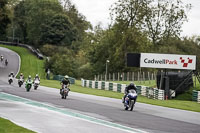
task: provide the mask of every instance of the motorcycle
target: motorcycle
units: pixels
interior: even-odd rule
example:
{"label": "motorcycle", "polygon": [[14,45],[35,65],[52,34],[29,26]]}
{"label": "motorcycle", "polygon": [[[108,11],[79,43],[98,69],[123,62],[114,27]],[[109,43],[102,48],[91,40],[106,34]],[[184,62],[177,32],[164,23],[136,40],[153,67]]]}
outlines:
{"label": "motorcycle", "polygon": [[5,65],[7,66],[8,65],[8,61],[6,59],[5,61]]}
{"label": "motorcycle", "polygon": [[135,90],[129,90],[129,92],[125,98],[124,104],[125,110],[129,110],[132,111],[134,107],[137,97],[137,94]]}
{"label": "motorcycle", "polygon": [[8,79],[9,84],[11,84],[13,81],[13,77],[11,75]]}
{"label": "motorcycle", "polygon": [[32,86],[34,86],[34,90],[37,90],[38,86],[39,88],[40,81],[38,79],[34,81],[34,85]]}
{"label": "motorcycle", "polygon": [[3,62],[3,56],[1,56],[1,62]]}
{"label": "motorcycle", "polygon": [[32,80],[28,80],[26,83],[26,91],[29,92],[32,86]]}
{"label": "motorcycle", "polygon": [[23,84],[24,80],[25,79],[21,78],[18,80],[18,84],[20,88]]}
{"label": "motorcycle", "polygon": [[60,89],[61,98],[64,99],[66,99],[70,90],[69,87],[69,85],[62,85],[62,89]]}

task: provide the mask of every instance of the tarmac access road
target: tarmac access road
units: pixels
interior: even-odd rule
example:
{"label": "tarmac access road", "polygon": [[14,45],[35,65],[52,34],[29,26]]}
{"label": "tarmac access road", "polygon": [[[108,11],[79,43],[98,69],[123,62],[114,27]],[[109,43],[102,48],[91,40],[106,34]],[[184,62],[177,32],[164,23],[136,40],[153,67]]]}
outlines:
{"label": "tarmac access road", "polygon": [[23,85],[20,89],[17,85],[17,80],[15,80],[13,85],[8,85],[7,81],[8,77],[7,76],[10,71],[17,73],[19,65],[18,66],[19,57],[13,52],[4,48],[0,48],[0,53],[6,56],[10,61],[8,66],[6,67],[0,64],[0,116],[8,119],[19,125],[37,132],[47,133],[60,132],[86,132],[88,133],[93,132],[97,133],[101,132],[110,133],[116,133],[131,132],[136,133],[141,132],[164,133],[196,133],[200,132],[200,113],[175,109],[168,108],[145,104],[141,103],[137,103],[133,111],[125,111],[121,102],[121,100],[77,93],[70,92],[66,100],[60,98],[59,91],[58,89],[50,88],[41,86],[36,90],[31,90],[30,92],[26,92]]}

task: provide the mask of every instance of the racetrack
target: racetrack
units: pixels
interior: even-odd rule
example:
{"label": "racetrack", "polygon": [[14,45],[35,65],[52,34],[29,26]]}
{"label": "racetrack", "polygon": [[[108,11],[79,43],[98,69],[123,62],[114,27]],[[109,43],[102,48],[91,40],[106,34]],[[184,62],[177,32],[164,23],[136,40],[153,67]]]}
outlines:
{"label": "racetrack", "polygon": [[[10,99],[12,98],[0,96],[0,102],[0,116],[4,116],[10,118],[14,121],[18,121],[12,119],[20,119],[15,116],[20,116],[22,123],[31,123],[32,127],[26,124],[22,125],[34,130],[38,132],[48,132],[53,131],[62,132],[60,125],[55,123],[68,123],[68,129],[71,132],[114,132],[136,132],[137,129],[148,132],[163,133],[189,133],[196,133],[200,131],[200,113],[193,112],[150,105],[140,103],[136,103],[134,111],[125,111],[121,102],[122,101],[118,99],[106,98],[102,97],[76,93],[70,92],[69,97],[65,100],[61,99],[59,94],[59,90],[53,88],[41,87],[41,86],[36,90],[31,90],[30,92],[26,92],[24,86],[21,88],[17,87],[17,80],[13,85],[8,85],[7,80],[7,76],[10,71],[17,73],[18,69],[19,60],[17,55],[11,51],[0,47],[0,54],[3,54],[8,59],[9,63],[7,67],[0,64],[0,94],[5,94],[1,92],[3,92],[11,94],[15,96],[19,96],[23,98],[30,99],[34,104],[20,103],[20,100],[16,103],[9,102],[14,100]],[[10,116],[5,113],[8,109],[19,108],[29,108],[33,109],[29,113],[35,117],[41,121],[38,125],[33,119],[32,121],[26,118],[25,112],[22,116],[18,111],[12,112],[17,114]],[[102,121],[91,121],[87,119],[81,120],[74,119],[75,116],[69,118],[69,113],[77,113],[76,116],[80,114],[94,118],[107,121],[104,123],[109,124],[106,122],[111,122],[116,125],[111,126],[100,123]],[[55,108],[53,113],[49,107],[45,108],[49,115],[44,118],[44,114],[40,114],[39,111],[43,107],[34,107],[36,100],[41,103],[50,105]],[[124,130],[119,126],[123,126],[132,128],[134,130]],[[68,116],[65,111],[61,113],[60,109],[67,109]],[[43,123],[44,119],[48,119],[48,124]],[[58,119],[61,117],[65,117],[68,119]],[[3,107],[6,105],[11,105],[8,107]],[[21,111],[24,109],[18,109]],[[1,111],[5,109],[5,112]]]}

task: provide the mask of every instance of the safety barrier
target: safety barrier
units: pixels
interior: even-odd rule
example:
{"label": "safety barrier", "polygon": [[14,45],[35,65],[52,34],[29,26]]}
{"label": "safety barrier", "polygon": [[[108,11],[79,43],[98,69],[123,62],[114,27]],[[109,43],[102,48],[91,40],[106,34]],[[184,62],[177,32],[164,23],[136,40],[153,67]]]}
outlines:
{"label": "safety barrier", "polygon": [[200,103],[200,91],[193,90],[192,95],[192,100],[197,102]]}
{"label": "safety barrier", "polygon": [[44,58],[43,54],[38,50],[40,49],[35,49],[35,48],[31,46],[26,44],[16,43],[10,42],[0,41],[0,44],[9,45],[14,46],[18,46],[23,47],[28,49],[40,59],[44,59]]}
{"label": "safety barrier", "polygon": [[192,96],[192,100],[194,101],[198,101],[198,91],[194,90],[193,89]]}
{"label": "safety barrier", "polygon": [[198,97],[197,102],[200,103],[200,91],[198,91]]}
{"label": "safety barrier", "polygon": [[[81,83],[83,87],[87,87],[89,88],[105,90],[117,92],[124,93],[125,89],[127,85],[125,84],[114,83],[110,82],[100,81],[94,81],[81,79],[82,83]],[[146,86],[136,86],[138,95],[146,96],[146,97],[154,99],[164,100],[164,90],[159,89],[155,88],[151,88]]]}

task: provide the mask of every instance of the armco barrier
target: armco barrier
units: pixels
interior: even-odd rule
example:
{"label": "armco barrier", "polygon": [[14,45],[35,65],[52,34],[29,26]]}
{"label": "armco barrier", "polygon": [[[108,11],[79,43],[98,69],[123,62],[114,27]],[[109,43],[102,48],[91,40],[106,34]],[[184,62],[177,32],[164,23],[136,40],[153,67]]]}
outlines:
{"label": "armco barrier", "polygon": [[[82,81],[82,85],[83,87],[87,87],[97,89],[99,89],[113,91],[117,92],[124,93],[125,89],[127,85],[125,84],[121,84],[108,82],[100,81],[94,81],[81,79]],[[156,99],[163,100],[164,100],[164,90],[159,89],[155,88],[151,88],[146,86],[136,86],[137,88],[138,95],[140,95],[140,94],[144,96],[148,96],[146,97]],[[199,94],[197,92],[197,96],[198,94],[199,96],[200,94],[200,91]],[[200,101],[200,96],[198,100]],[[197,98],[196,99],[197,101]]]}
{"label": "armco barrier", "polygon": [[17,46],[24,47],[28,49],[40,59],[44,59],[44,57],[38,49],[36,49],[33,47],[29,45],[25,44],[16,43],[10,42],[0,41],[0,44],[9,45],[13,46]]}

